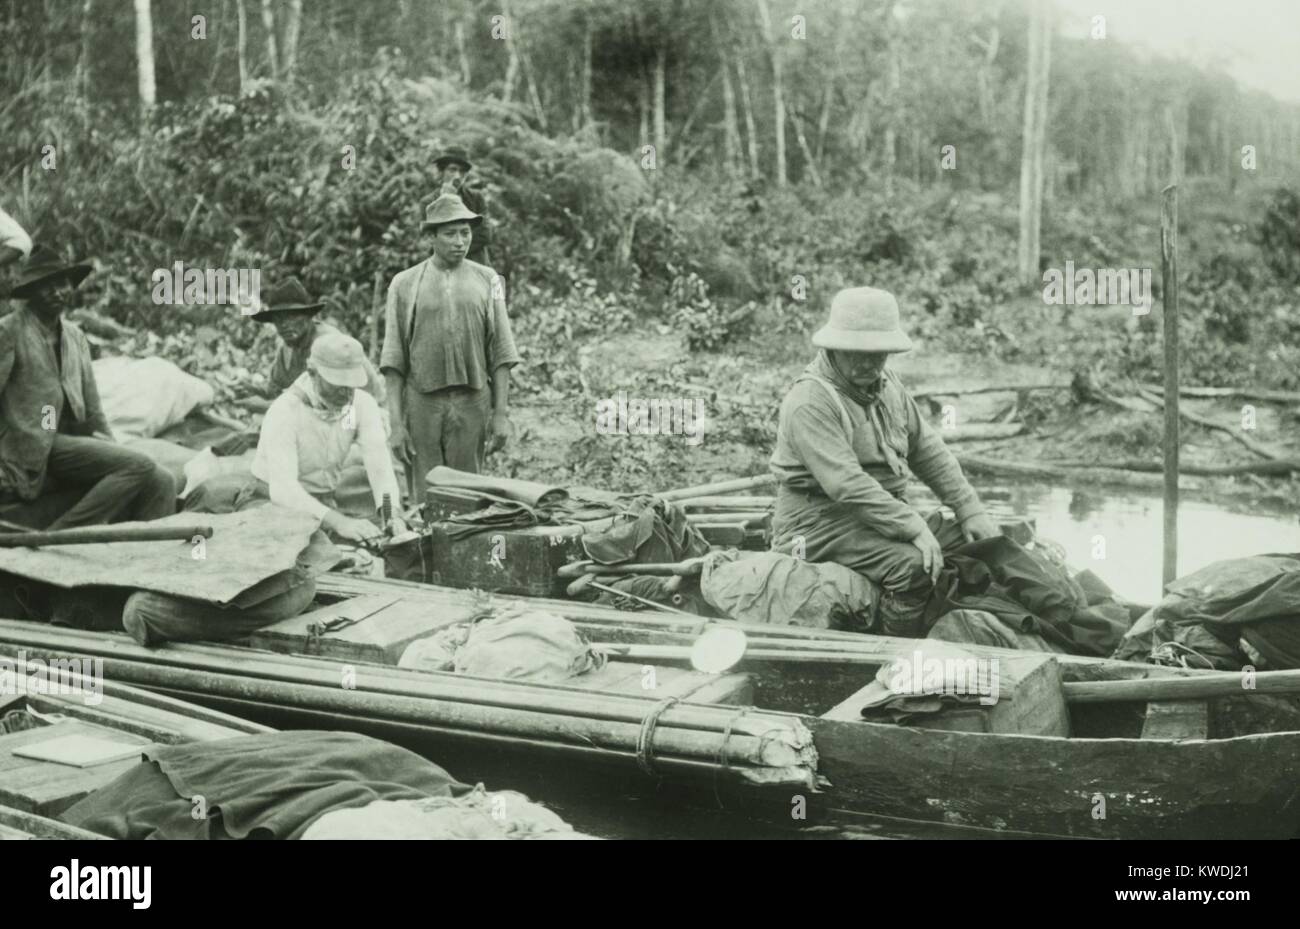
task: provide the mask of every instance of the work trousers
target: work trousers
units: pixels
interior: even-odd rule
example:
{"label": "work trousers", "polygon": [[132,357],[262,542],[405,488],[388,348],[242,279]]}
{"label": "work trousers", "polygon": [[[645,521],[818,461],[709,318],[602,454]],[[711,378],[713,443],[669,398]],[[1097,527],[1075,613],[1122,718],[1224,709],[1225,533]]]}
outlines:
{"label": "work trousers", "polygon": [[177,488],[174,477],[144,454],[106,440],[56,434],[47,461],[48,489],[53,490],[69,487],[85,488],[85,494],[47,528],[58,529],[125,521],[157,519],[175,513]]}
{"label": "work trousers", "polygon": [[[242,638],[256,630],[299,614],[311,604],[315,595],[315,581],[309,572],[301,568],[292,568],[267,579],[236,600],[239,605],[220,606],[204,601],[149,591],[137,591],[128,598],[122,613],[122,625],[140,645],[152,646],[171,641],[224,641]],[[249,594],[263,586],[269,594],[264,600]]]}
{"label": "work trousers", "polygon": [[[909,542],[886,537],[864,526],[859,513],[853,508],[840,505],[822,495],[805,493],[781,486],[778,491],[773,523],[773,547],[787,553],[803,551],[802,557],[811,562],[835,562],[860,573],[881,590],[879,617],[884,634],[919,637],[925,634],[923,615],[934,588],[929,574],[925,571],[921,551]],[[963,537],[958,523],[936,511],[925,520],[945,553],[963,543]]]}
{"label": "work trousers", "polygon": [[413,499],[423,500],[425,476],[436,466],[445,465],[458,470],[474,473],[481,472],[488,426],[491,418],[491,388],[452,387],[426,393],[408,389],[405,394],[404,412],[415,456],[415,464],[412,485]]}

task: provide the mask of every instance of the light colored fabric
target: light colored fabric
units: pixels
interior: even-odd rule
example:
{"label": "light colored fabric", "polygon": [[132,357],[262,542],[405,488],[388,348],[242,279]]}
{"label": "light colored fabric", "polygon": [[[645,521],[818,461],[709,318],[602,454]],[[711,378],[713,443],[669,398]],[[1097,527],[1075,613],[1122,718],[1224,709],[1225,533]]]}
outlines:
{"label": "light colored fabric", "polygon": [[710,605],[736,621],[864,631],[870,625],[878,594],[863,576],[839,564],[807,562],[791,556],[774,552],[742,553],[733,551],[713,553],[705,558],[700,585],[701,592]]}
{"label": "light colored fabric", "polygon": [[345,462],[354,443],[360,446],[376,509],[386,493],[395,501],[400,500],[379,408],[373,396],[362,390],[354,390],[351,404],[338,415],[322,413],[314,402],[310,376],[304,373],[293,386],[274,401],[264,418],[252,467],[253,475],[267,483],[272,502],[322,518],[330,509],[314,497],[332,495],[338,487]]}
{"label": "light colored fabric", "polygon": [[451,839],[581,839],[590,837],[577,833],[556,814],[515,791],[487,791],[480,783],[471,793],[461,797],[433,797],[416,800],[375,801],[363,807],[329,811],[313,822],[300,837],[304,840],[418,840]]}
{"label": "light colored fabric", "polygon": [[159,357],[135,358],[120,356],[97,359],[92,366],[104,412],[115,435],[122,437],[151,438],[183,420],[194,408],[211,404],[215,398],[215,390],[201,379],[188,374],[173,363]]}
{"label": "light colored fabric", "polygon": [[31,238],[19,223],[7,212],[0,208],[0,247],[7,247],[17,250],[25,257],[29,257],[33,246]]}
{"label": "light colored fabric", "polygon": [[388,290],[385,333],[380,370],[392,369],[407,379],[407,387],[423,394],[449,387],[465,386],[476,390],[488,388],[496,368],[518,364],[521,359],[516,348],[505,303],[504,285],[495,270],[467,259],[451,270],[441,269],[430,259],[396,275]]}
{"label": "light colored fabric", "polygon": [[1040,635],[1017,628],[994,614],[982,610],[962,609],[950,611],[939,618],[928,633],[927,638],[957,643],[985,645],[1020,650],[1043,652],[1065,652],[1062,648],[1055,646]]}
{"label": "light colored fabric", "polygon": [[[985,510],[955,459],[893,372],[886,369],[879,394],[871,410],[841,397],[853,423],[851,438],[846,435],[840,411],[823,384],[802,376],[787,393],[780,410],[776,444],[769,466],[779,484],[804,493],[819,495],[851,510],[860,525],[882,536],[904,542],[917,536],[925,526],[921,518],[902,499],[910,478],[909,467],[962,521]],[[808,374],[822,376],[811,364]]]}
{"label": "light colored fabric", "polygon": [[[319,337],[329,334],[338,334],[340,330],[328,322],[317,321],[310,337],[304,344],[291,346],[281,341],[277,346],[268,380],[269,387],[273,396],[277,396],[292,385],[305,371],[312,344]],[[367,375],[367,383],[363,389],[370,393],[382,405],[386,400],[386,390],[382,378],[367,358],[364,363]]]}
{"label": "light colored fabric", "polygon": [[604,666],[604,654],[592,649],[573,623],[552,613],[510,606],[472,625],[465,641],[455,650],[454,669],[456,673],[484,677],[545,682],[560,682]]}

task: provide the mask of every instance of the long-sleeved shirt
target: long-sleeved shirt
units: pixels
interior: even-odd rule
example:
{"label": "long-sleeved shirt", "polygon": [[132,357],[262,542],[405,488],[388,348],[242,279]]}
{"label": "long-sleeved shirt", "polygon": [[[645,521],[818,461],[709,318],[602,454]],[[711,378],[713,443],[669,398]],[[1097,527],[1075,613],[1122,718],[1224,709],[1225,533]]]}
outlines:
{"label": "long-sleeved shirt", "polygon": [[849,435],[839,406],[823,384],[806,377],[797,381],[785,397],[780,410],[776,446],[769,465],[778,482],[805,493],[822,494],[838,504],[859,508],[864,526],[882,535],[901,541],[911,540],[926,527],[922,517],[902,500],[909,478],[908,469],[927,484],[960,521],[985,511],[982,502],[964,476],[958,463],[895,375],[886,369],[877,399],[869,411],[837,391],[852,428]]}
{"label": "long-sleeved shirt", "polygon": [[313,400],[310,375],[304,374],[272,403],[263,420],[252,468],[252,474],[267,483],[272,502],[323,518],[330,509],[317,498],[331,496],[338,486],[344,462],[353,444],[358,444],[377,509],[387,493],[395,506],[400,498],[378,404],[372,395],[363,390],[354,390],[351,405],[340,413],[322,410]]}
{"label": "long-sleeved shirt", "polygon": [[33,246],[30,236],[15,219],[0,207],[0,247],[12,248],[25,256],[29,256]]}
{"label": "long-sleeved shirt", "polygon": [[[103,410],[93,372],[90,345],[78,325],[62,319],[57,336],[24,304],[0,321],[0,496],[13,495],[26,502],[38,497],[44,486],[47,461],[56,431],[87,435],[113,435]],[[71,413],[72,427],[64,421],[65,413]]]}
{"label": "long-sleeved shirt", "polygon": [[[305,370],[313,342],[322,336],[340,332],[335,326],[323,321],[315,322],[310,336],[305,343],[291,346],[282,341],[278,344],[268,379],[270,390],[273,396],[277,396],[290,387]],[[381,405],[385,402],[386,394],[384,383],[369,360],[365,358],[364,363],[368,381],[363,389],[371,393]]]}
{"label": "long-sleeved shirt", "polygon": [[518,364],[521,360],[513,338],[501,279],[491,268],[466,259],[450,270],[439,268],[431,258],[394,276],[387,295],[385,336],[379,369],[397,371],[417,392],[428,393],[448,387],[465,386],[479,391],[489,385],[496,368]]}

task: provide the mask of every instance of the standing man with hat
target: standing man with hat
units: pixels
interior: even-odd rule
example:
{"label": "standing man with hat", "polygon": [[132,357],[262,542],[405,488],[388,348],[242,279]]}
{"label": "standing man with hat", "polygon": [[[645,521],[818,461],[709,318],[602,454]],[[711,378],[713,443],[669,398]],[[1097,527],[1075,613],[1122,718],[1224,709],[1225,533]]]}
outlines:
{"label": "standing man with hat", "polygon": [[37,245],[8,295],[26,302],[0,321],[0,503],[29,503],[52,491],[73,488],[83,492],[79,500],[47,527],[53,529],[162,517],[175,512],[176,485],[173,477],[144,454],[117,445],[102,408],[92,366],[89,342],[78,326],[62,317],[77,301],[77,287],[92,270],[89,264],[64,264],[48,249]]}
{"label": "standing man with hat", "polygon": [[[815,562],[836,562],[859,572],[883,590],[880,608],[886,634],[923,635],[922,614],[943,563],[942,550],[968,540],[992,537],[998,532],[960,466],[887,363],[889,354],[911,350],[911,342],[901,329],[896,299],[886,291],[864,287],[839,291],[832,301],[829,322],[812,337],[821,350],[788,391],[780,410],[776,446],[769,465],[778,482],[773,544]],[[904,499],[910,473],[920,478],[957,517],[958,524],[932,516],[929,524]]]}
{"label": "standing man with hat", "polygon": [[502,448],[510,436],[509,403],[510,368],[520,362],[506,309],[503,282],[493,269],[465,258],[481,218],[453,194],[444,194],[428,207],[423,225],[430,235],[432,257],[397,274],[388,288],[385,334],[380,366],[386,380],[392,433],[391,442],[397,456],[414,467],[411,490],[421,499],[424,476],[438,464],[478,474],[485,452]]}
{"label": "standing man with hat", "polygon": [[467,208],[482,218],[482,223],[476,230],[467,257],[472,261],[487,265],[491,264],[487,249],[491,241],[491,233],[485,192],[479,178],[469,176],[473,167],[464,148],[457,146],[448,146],[435,159],[435,195],[452,194],[459,196]]}
{"label": "standing man with hat", "polygon": [[[314,300],[296,277],[290,277],[265,293],[264,307],[250,317],[254,322],[273,325],[280,339],[268,378],[268,398],[250,398],[241,405],[265,412],[271,401],[291,386],[306,369],[307,361],[314,341],[324,335],[339,334],[339,329],[317,318],[325,303]],[[367,381],[364,387],[381,405],[386,399],[383,381],[367,358],[365,362]]]}

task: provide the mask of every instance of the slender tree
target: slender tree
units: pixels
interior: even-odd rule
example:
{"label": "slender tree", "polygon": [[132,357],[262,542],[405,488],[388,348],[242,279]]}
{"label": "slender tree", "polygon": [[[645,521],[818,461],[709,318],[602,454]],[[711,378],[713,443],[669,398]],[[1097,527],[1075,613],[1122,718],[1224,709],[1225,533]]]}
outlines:
{"label": "slender tree", "polygon": [[1046,128],[1048,81],[1050,67],[1051,25],[1046,6],[1047,0],[1032,0],[1028,32],[1028,50],[1020,183],[1019,236],[1017,265],[1021,279],[1027,283],[1038,281]]}
{"label": "slender tree", "polygon": [[144,111],[152,109],[156,101],[156,90],[151,9],[151,0],[134,0],[136,48],[139,100]]}

